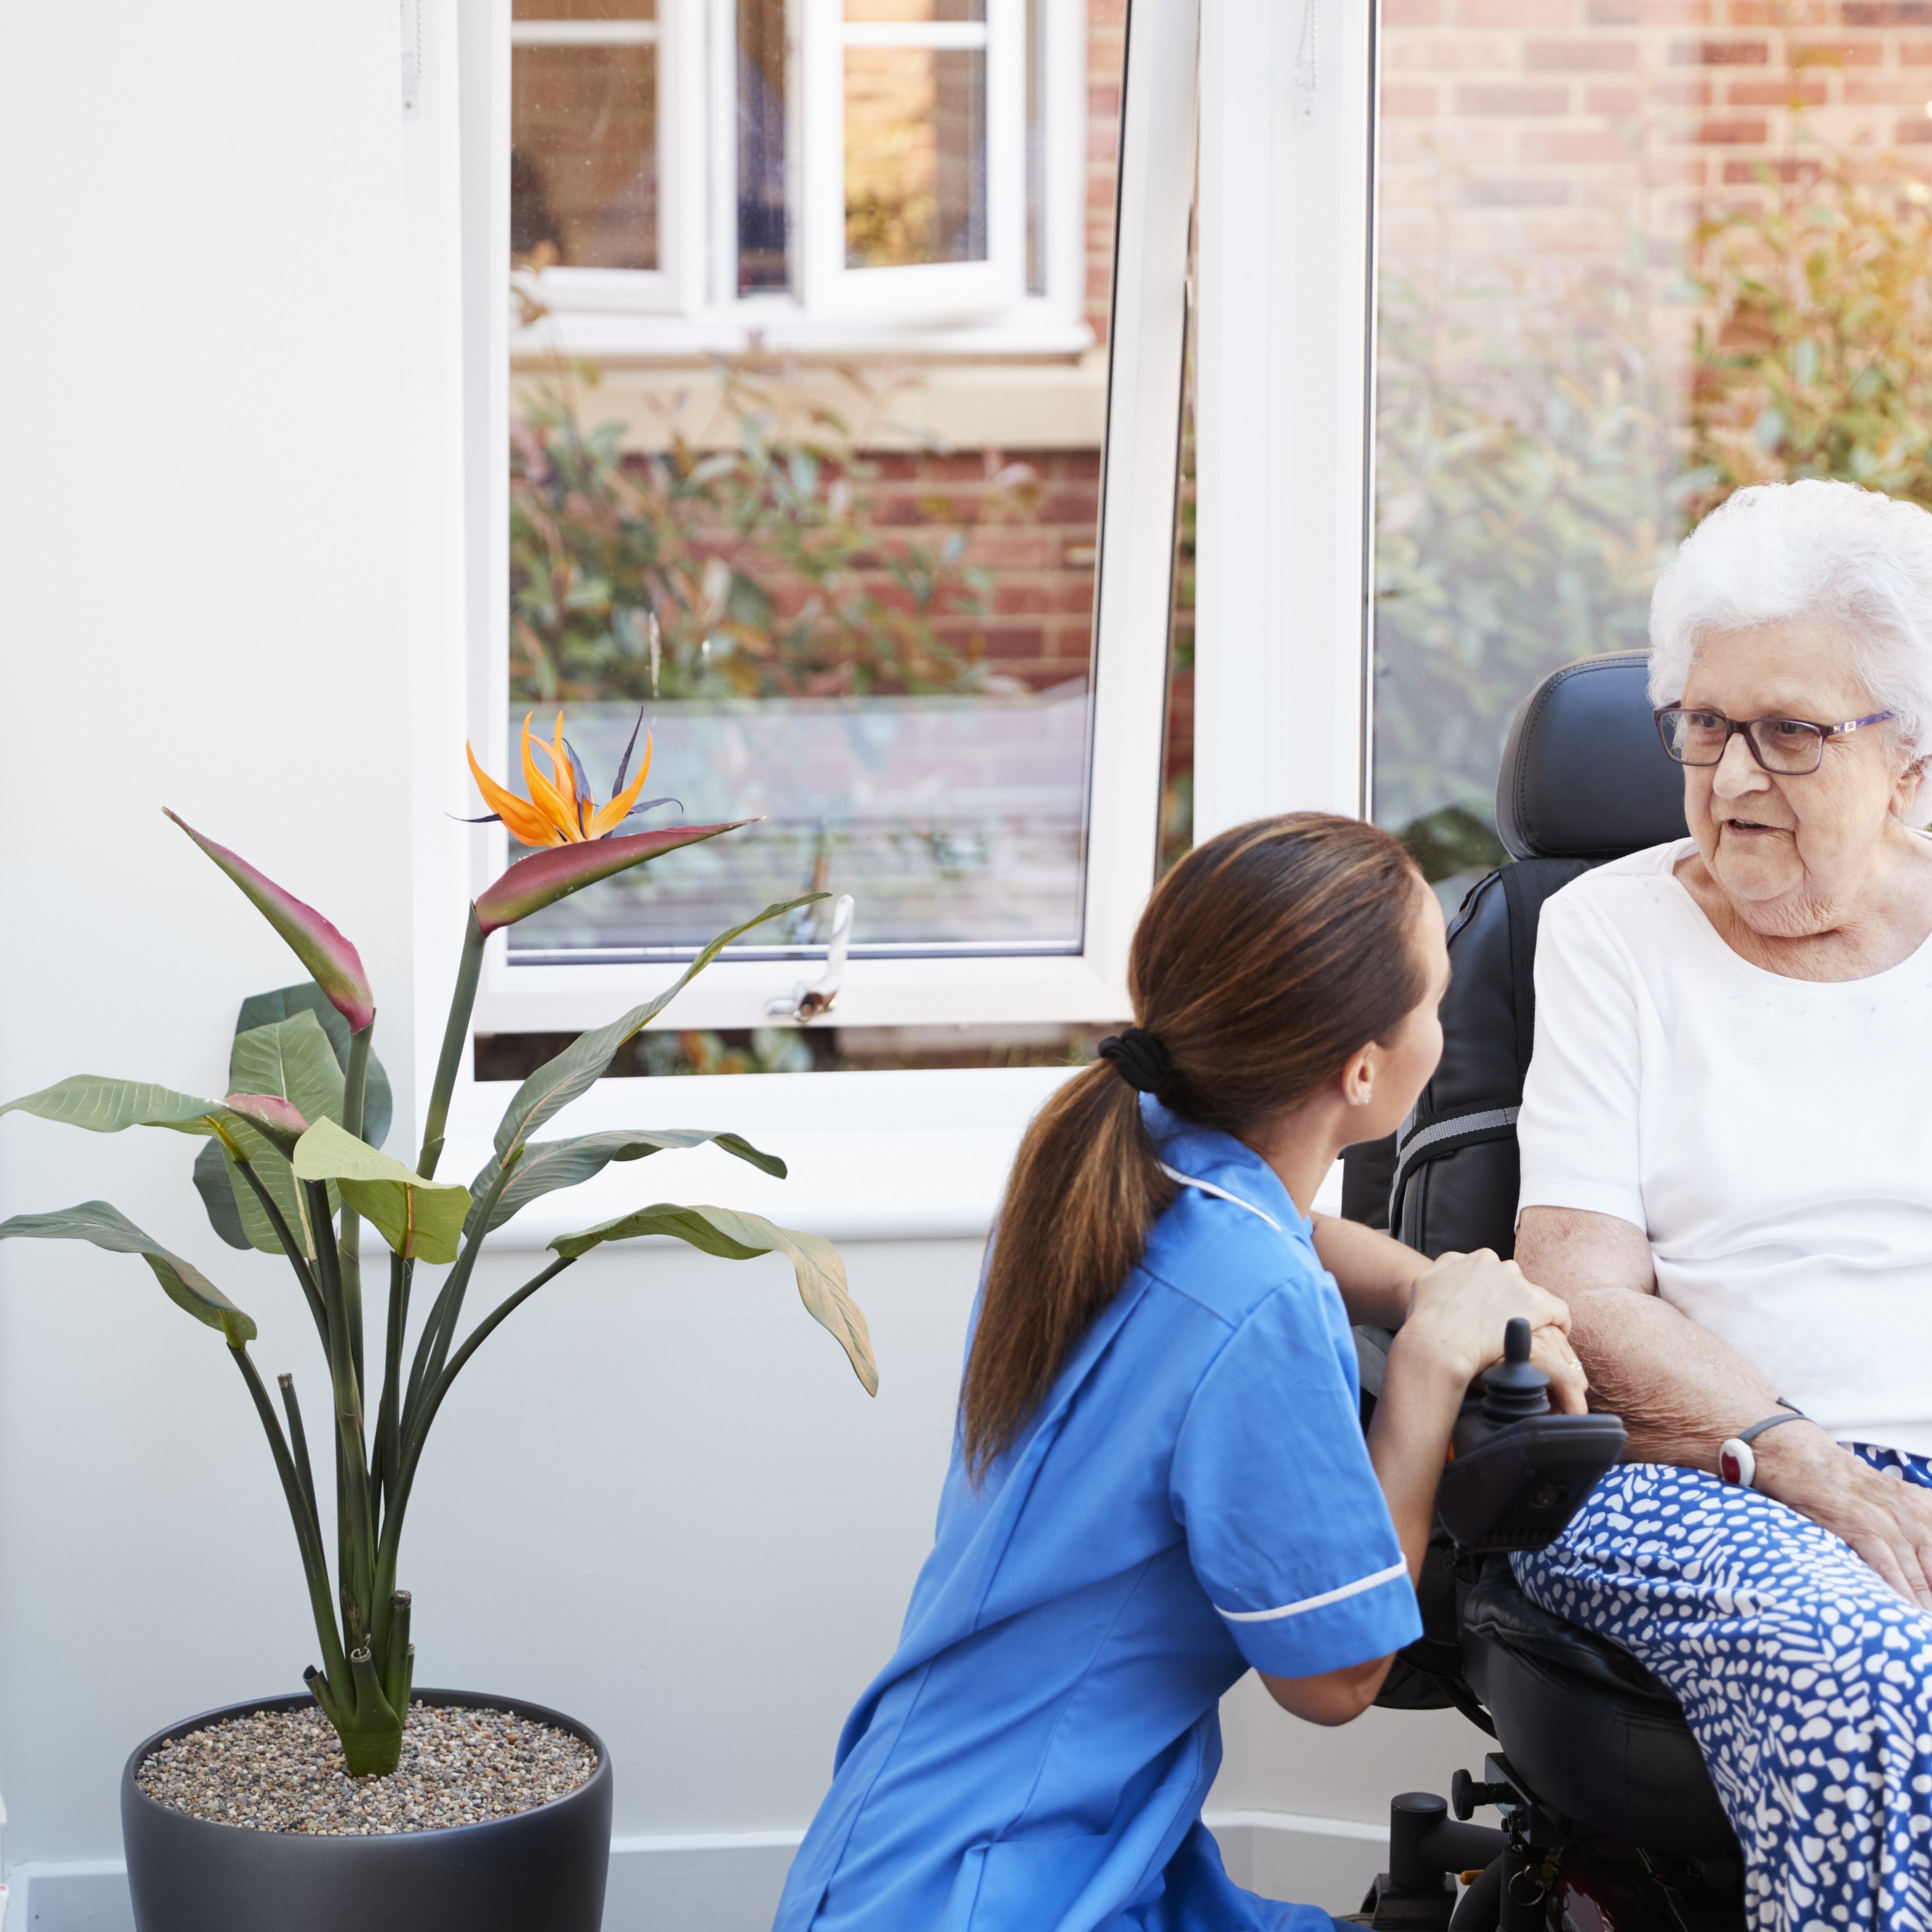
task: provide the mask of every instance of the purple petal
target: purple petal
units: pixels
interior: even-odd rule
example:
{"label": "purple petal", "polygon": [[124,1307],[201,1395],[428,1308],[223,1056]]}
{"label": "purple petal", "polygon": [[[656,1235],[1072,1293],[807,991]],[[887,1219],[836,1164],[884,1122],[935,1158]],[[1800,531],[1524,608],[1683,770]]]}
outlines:
{"label": "purple petal", "polygon": [[172,811],[164,809],[165,815],[185,832],[248,898],[290,946],[355,1033],[368,1028],[375,1016],[373,994],[356,948],[317,910],[294,897],[227,848],[202,836]]}
{"label": "purple petal", "polygon": [[614,798],[624,790],[629,762],[635,748],[637,736],[643,727],[645,713],[644,707],[641,706],[617,770],[611,795]]}
{"label": "purple petal", "polygon": [[675,849],[715,837],[756,821],[747,820],[703,826],[673,826],[649,832],[548,848],[517,861],[476,900],[474,910],[484,934],[514,923],[583,887]]}

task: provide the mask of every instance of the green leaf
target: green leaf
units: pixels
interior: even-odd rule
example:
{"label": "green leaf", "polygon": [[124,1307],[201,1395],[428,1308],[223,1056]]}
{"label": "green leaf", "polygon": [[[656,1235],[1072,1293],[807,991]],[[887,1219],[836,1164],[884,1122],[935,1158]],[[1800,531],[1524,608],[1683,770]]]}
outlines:
{"label": "green leaf", "polygon": [[425,1181],[404,1166],[368,1146],[327,1118],[316,1121],[298,1142],[292,1165],[297,1179],[336,1183],[344,1202],[368,1219],[397,1253],[434,1263],[447,1263],[456,1259],[458,1238],[470,1205],[469,1190],[459,1184]]}
{"label": "green leaf", "polygon": [[[242,1003],[237,1020],[236,1035],[307,1012],[313,1013],[326,1035],[339,1066],[346,1071],[351,1036],[348,1024],[320,988],[310,980],[250,997]],[[388,1078],[377,1055],[370,1052],[365,1082],[363,1138],[375,1148],[383,1144],[393,1118],[393,1095]]]}
{"label": "green leaf", "polygon": [[[305,1198],[298,1187],[289,1160],[252,1129],[238,1122],[236,1130],[231,1130],[231,1138],[240,1147],[308,1257],[314,1255],[314,1240]],[[248,1245],[262,1252],[279,1255],[284,1252],[269,1218],[228,1149],[221,1150],[232,1199]],[[332,1216],[340,1202],[332,1187],[329,1199]]]}
{"label": "green leaf", "polygon": [[232,1164],[219,1142],[211,1139],[198,1151],[193,1168],[193,1180],[214,1230],[228,1246],[246,1250],[253,1245],[244,1226],[236,1192],[230,1183]]}
{"label": "green leaf", "polygon": [[97,1132],[117,1132],[132,1126],[149,1126],[191,1134],[214,1135],[218,1118],[225,1123],[232,1118],[218,1102],[182,1094],[155,1084],[85,1075],[70,1077],[39,1092],[0,1106],[0,1114],[19,1110]]}
{"label": "green leaf", "polygon": [[651,1235],[670,1236],[722,1258],[747,1259],[766,1252],[782,1252],[793,1264],[802,1300],[808,1312],[838,1341],[868,1394],[877,1394],[878,1377],[864,1316],[848,1291],[844,1263],[833,1244],[820,1236],[783,1228],[758,1215],[708,1205],[682,1206],[660,1202],[575,1234],[560,1238],[549,1244],[554,1252],[572,1259],[603,1244]]}
{"label": "green leaf", "polygon": [[[662,1150],[687,1149],[710,1142],[782,1180],[788,1174],[783,1160],[760,1151],[735,1133],[701,1130],[619,1130],[594,1133],[556,1142],[530,1144],[525,1148],[516,1172],[500,1198],[484,1233],[501,1226],[530,1202],[554,1190],[576,1186],[613,1162],[634,1161]],[[494,1156],[470,1184],[472,1200],[479,1206],[496,1183],[502,1157]]]}
{"label": "green leaf", "polygon": [[617,1050],[665,1008],[674,997],[727,946],[760,924],[830,896],[814,892],[783,904],[769,905],[751,920],[716,937],[705,946],[672,986],[605,1027],[586,1033],[525,1080],[513,1096],[500,1123],[494,1144],[500,1159],[525,1143],[538,1126],[587,1090],[606,1072]]}
{"label": "green leaf", "polygon": [[256,1324],[193,1267],[160,1245],[107,1203],[95,1201],[55,1214],[16,1216],[0,1224],[0,1238],[23,1238],[86,1240],[106,1250],[141,1256],[170,1299],[199,1321],[221,1332],[231,1346],[239,1346],[256,1337]]}
{"label": "green leaf", "polygon": [[[341,1118],[343,1076],[328,1036],[328,1023],[315,1009],[291,997],[288,1017],[265,1021],[238,1033],[232,1046],[230,1066],[230,1089],[237,1094],[266,1094],[289,1101],[310,1122]],[[313,1253],[314,1241],[306,1208],[286,1158],[268,1138],[231,1111],[224,1116],[231,1137],[240,1147],[307,1252]],[[254,1192],[224,1150],[224,1160],[235,1217],[248,1244],[261,1252],[280,1255],[282,1245]],[[230,1224],[217,1216],[203,1178],[210,1171],[197,1163],[196,1180],[216,1232],[227,1240]],[[348,1039],[346,1023],[313,986],[284,992],[313,994]],[[242,1015],[272,1008],[280,996],[270,994],[244,1003]],[[331,1212],[340,1204],[332,1190]]]}
{"label": "green leaf", "polygon": [[324,1118],[340,1123],[343,1112],[344,1082],[341,1070],[323,1028],[314,1012],[303,1011],[238,1034],[232,1044],[230,1064],[230,1090],[238,1093],[280,1097],[296,1106],[311,1125]]}

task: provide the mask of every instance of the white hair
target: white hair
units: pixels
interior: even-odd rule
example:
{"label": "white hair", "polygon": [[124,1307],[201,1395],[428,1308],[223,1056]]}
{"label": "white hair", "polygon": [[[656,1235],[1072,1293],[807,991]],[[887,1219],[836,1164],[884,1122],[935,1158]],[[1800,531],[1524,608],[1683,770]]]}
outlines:
{"label": "white hair", "polygon": [[1696,527],[1659,579],[1651,602],[1649,692],[1654,705],[1680,698],[1700,643],[1708,634],[1803,618],[1825,620],[1842,628],[1852,668],[1879,709],[1892,711],[1901,742],[1916,752],[1932,744],[1932,512],[1849,482],[1807,480],[1749,487],[1736,492]]}

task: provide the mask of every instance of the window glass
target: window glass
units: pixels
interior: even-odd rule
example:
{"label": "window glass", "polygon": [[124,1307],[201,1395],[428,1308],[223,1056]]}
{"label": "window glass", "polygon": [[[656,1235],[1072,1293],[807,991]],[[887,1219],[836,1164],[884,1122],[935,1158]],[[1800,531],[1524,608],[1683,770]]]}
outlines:
{"label": "window glass", "polygon": [[844,0],[844,107],[846,266],[854,269],[982,260],[986,258],[986,55],[984,0]]}
{"label": "window glass", "polygon": [[[680,350],[587,358],[566,350],[529,278],[512,374],[508,782],[519,790],[525,721],[534,744],[562,734],[603,800],[641,718],[654,758],[643,798],[663,800],[626,826],[757,818],[742,832],[670,854],[518,924],[509,934],[513,963],[638,958],[686,952],[760,905],[815,889],[856,897],[855,954],[1073,953],[1083,945],[1093,616],[1123,28],[1098,0],[1086,32],[1085,201],[1066,221],[1084,238],[1089,347],[1005,360],[951,353],[909,334],[909,348],[710,356]],[[910,264],[984,254],[984,0],[848,0],[833,74],[864,74],[842,158],[848,193],[870,166],[866,260]],[[737,256],[712,285],[782,295],[795,268],[788,218],[808,190],[785,131],[800,124],[782,0],[736,0],[734,141],[680,140],[680,157],[735,152]],[[588,94],[548,134],[550,153],[604,139],[605,105]],[[825,943],[829,903],[746,950],[804,951]]]}
{"label": "window glass", "polygon": [[658,266],[657,30],[654,0],[514,0],[512,27],[512,253],[518,261],[535,265],[650,270]]}
{"label": "window glass", "polygon": [[784,290],[790,285],[790,217],[786,195],[788,53],[785,0],[738,0],[736,46],[738,266],[737,286],[741,292]]}
{"label": "window glass", "polygon": [[1511,712],[1538,677],[1568,658],[1646,644],[1648,596],[1658,568],[1694,520],[1744,484],[1810,476],[1843,476],[1932,502],[1924,376],[1932,332],[1923,278],[1932,239],[1932,49],[1913,8],[1826,0],[1801,8],[1712,8],[1702,0],[1528,0],[1504,10],[1444,0],[1387,0],[1382,32],[1372,788],[1377,820],[1407,834],[1447,897],[1499,857],[1492,804],[1498,760]]}

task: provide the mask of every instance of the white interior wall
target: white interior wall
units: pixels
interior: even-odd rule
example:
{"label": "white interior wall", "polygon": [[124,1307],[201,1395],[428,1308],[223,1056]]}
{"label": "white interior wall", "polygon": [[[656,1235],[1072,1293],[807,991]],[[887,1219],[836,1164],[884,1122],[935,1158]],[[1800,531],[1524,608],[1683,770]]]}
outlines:
{"label": "white interior wall", "polygon": [[[289,10],[224,0],[0,10],[0,226],[10,238],[0,334],[10,456],[0,469],[0,668],[10,731],[1,767],[0,1093],[14,1096],[82,1070],[213,1090],[240,997],[297,976],[292,961],[234,892],[158,814],[166,802],[326,910],[361,945],[382,1000],[378,1041],[409,1106],[412,947],[398,27],[394,0]],[[958,1239],[856,1244],[848,1252],[885,1376],[876,1405],[799,1308],[782,1263],[724,1264],[668,1250],[593,1257],[518,1316],[451,1400],[418,1488],[407,1564],[425,1678],[552,1700],[600,1727],[616,1752],[620,1835],[791,1832],[810,1816],[845,1708],[886,1654],[931,1528],[977,1244]],[[64,1244],[0,1246],[0,1777],[10,1813],[7,1864],[112,1858],[118,1765],[146,1731],[196,1708],[293,1687],[313,1651],[291,1540],[267,1456],[220,1341],[166,1304],[138,1262]],[[157,1134],[102,1138],[16,1116],[0,1121],[0,1212],[107,1198],[205,1268],[262,1322],[260,1366],[320,1380],[292,1286],[275,1263],[221,1247],[185,1184],[194,1145]],[[1372,1717],[1337,1734],[1281,1718],[1248,1684],[1232,1697],[1220,1809],[1375,1821],[1394,1789],[1441,1784],[1481,1746],[1457,1718]],[[728,1202],[731,1163],[707,1153],[666,1159],[651,1180]]]}

